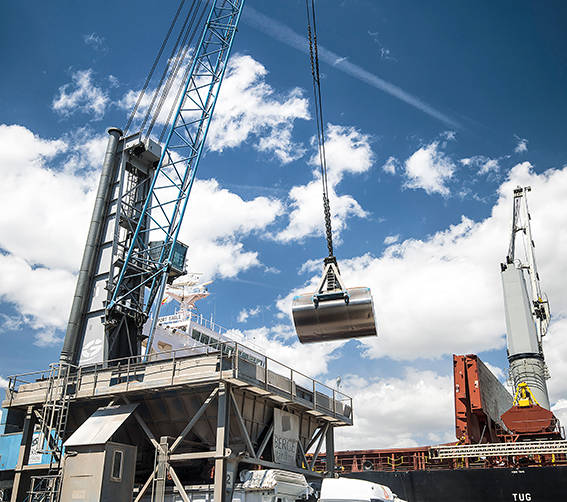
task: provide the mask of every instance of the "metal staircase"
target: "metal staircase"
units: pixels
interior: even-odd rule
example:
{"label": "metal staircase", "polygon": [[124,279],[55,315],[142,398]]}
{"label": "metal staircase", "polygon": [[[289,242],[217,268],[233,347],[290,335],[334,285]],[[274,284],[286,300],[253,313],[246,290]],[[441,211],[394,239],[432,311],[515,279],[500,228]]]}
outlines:
{"label": "metal staircase", "polygon": [[72,398],[72,386],[69,381],[73,367],[65,363],[53,363],[50,367],[48,384],[45,401],[42,408],[40,424],[41,437],[40,442],[40,453],[49,455],[50,459],[48,475],[32,476],[27,501],[32,502],[58,502],[61,484],[61,464],[63,457],[63,441],[66,429],[70,403]]}

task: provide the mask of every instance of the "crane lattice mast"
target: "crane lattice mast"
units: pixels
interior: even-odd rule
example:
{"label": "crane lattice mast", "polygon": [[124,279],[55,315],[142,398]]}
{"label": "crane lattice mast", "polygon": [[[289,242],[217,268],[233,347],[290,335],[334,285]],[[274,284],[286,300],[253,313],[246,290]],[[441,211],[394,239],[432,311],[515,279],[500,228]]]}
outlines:
{"label": "crane lattice mast", "polygon": [[[155,304],[153,319],[155,323],[174,255],[181,226],[216,102],[225,71],[244,2],[244,0],[214,0],[202,35],[197,47],[189,77],[185,83],[182,98],[179,103],[136,228],[122,267],[113,288],[108,310],[132,311],[131,314],[146,319]],[[149,288],[141,304],[137,301],[139,288]],[[129,279],[142,275],[143,279],[131,287]],[[151,223],[144,228],[144,221]]]}

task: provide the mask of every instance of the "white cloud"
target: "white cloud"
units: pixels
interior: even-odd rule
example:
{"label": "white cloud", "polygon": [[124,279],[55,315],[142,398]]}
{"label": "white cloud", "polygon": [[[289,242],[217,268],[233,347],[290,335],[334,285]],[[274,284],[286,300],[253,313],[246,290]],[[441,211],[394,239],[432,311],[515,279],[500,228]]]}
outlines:
{"label": "white cloud", "polygon": [[499,381],[504,382],[507,380],[507,369],[506,371],[501,368],[483,360],[484,361],[482,361],[485,365],[493,374]]}
{"label": "white cloud", "polygon": [[[59,333],[53,329],[62,329],[66,323],[75,285],[75,275],[83,250],[106,141],[106,136],[93,136],[83,129],[60,140],[47,140],[34,135],[32,131],[17,125],[0,125],[0,148],[6,153],[0,166],[0,270],[0,300],[15,306],[19,320],[37,330],[36,342],[43,345],[58,342]],[[257,251],[246,249],[241,241],[243,237],[262,231],[282,213],[282,204],[276,199],[259,196],[248,201],[220,186],[215,179],[196,181],[179,239],[189,244],[189,268],[209,276],[234,277],[241,271],[261,264]]]}
{"label": "white cloud", "polygon": [[383,165],[382,168],[385,172],[393,175],[396,172],[396,168],[399,163],[398,161],[394,156],[390,156]]}
{"label": "white cloud", "polygon": [[[282,374],[289,374],[289,370],[275,362],[276,361],[310,377],[327,374],[329,362],[338,356],[338,350],[345,342],[329,342],[309,345],[309,357],[305,357],[307,348],[299,342],[292,334],[294,330],[288,325],[277,325],[270,328],[264,327],[248,330],[230,330],[229,335],[246,345],[255,349],[273,359],[272,370]],[[288,342],[291,338],[295,339],[293,343]]]}
{"label": "white cloud", "polygon": [[517,142],[515,148],[514,147],[514,152],[518,154],[527,152],[528,150],[528,140],[524,138],[520,138],[520,137],[516,135],[514,136]]}
{"label": "white cloud", "polygon": [[53,345],[57,345],[61,343],[64,337],[58,335],[55,328],[49,328],[51,329],[42,330],[38,331],[35,338],[34,345],[41,347],[45,347]]}
{"label": "white cloud", "polygon": [[181,230],[180,239],[189,244],[188,263],[190,269],[202,273],[209,278],[216,276],[227,277],[235,277],[239,272],[260,264],[257,251],[246,251],[240,240],[244,237],[261,231],[274,222],[283,211],[281,203],[276,199],[261,196],[250,200],[245,200],[226,189],[221,188],[216,180],[196,180],[188,206],[187,213]]}
{"label": "white cloud", "polygon": [[[78,177],[72,173],[47,167],[57,163],[56,156],[68,152],[78,166],[79,158],[68,143],[62,140],[47,140],[40,138],[24,127],[13,125],[0,125],[0,148],[6,153],[0,166],[2,181],[0,185],[0,248],[14,255],[21,257],[31,264],[68,270],[76,270],[86,236],[86,224],[90,218],[96,183],[96,176]],[[81,166],[86,164],[83,158]]]}
{"label": "white cloud", "polygon": [[[309,120],[308,103],[301,89],[295,88],[284,94],[279,94],[266,81],[268,71],[263,65],[250,56],[237,54],[231,57],[217,103],[207,138],[207,147],[214,151],[221,151],[227,148],[235,148],[250,140],[258,151],[271,153],[282,163],[288,163],[304,155],[304,148],[292,140],[292,133],[295,121],[299,119]],[[139,91],[129,91],[117,104],[123,108],[130,110],[138,98]],[[175,96],[168,97],[157,122],[163,125],[172,106]],[[149,89],[140,105],[139,113],[144,114],[150,105],[153,89]],[[182,85],[180,74],[178,80],[171,88],[175,89]]]}
{"label": "white cloud", "polygon": [[11,304],[25,317],[27,322],[35,329],[48,329],[54,327],[63,327],[66,323],[75,285],[75,277],[71,272],[57,268],[33,267],[22,258],[0,253],[0,299]]}
{"label": "white cloud", "polygon": [[244,323],[249,319],[247,318],[253,317],[259,314],[261,310],[260,306],[255,306],[257,307],[246,309],[242,309],[239,313],[237,317],[237,321],[240,323]]}
{"label": "white cloud", "polygon": [[104,37],[94,32],[83,35],[83,40],[85,44],[97,50],[106,50],[105,41]]}
{"label": "white cloud", "polygon": [[4,378],[0,376],[0,389],[5,389],[8,387],[9,381]]}
{"label": "white cloud", "polygon": [[453,161],[440,150],[438,140],[432,143],[419,149],[406,160],[404,167],[407,180],[404,186],[413,189],[423,189],[429,194],[438,193],[447,197],[450,193],[449,189],[446,185],[447,181],[452,177],[456,167]]}
{"label": "white cloud", "polygon": [[445,131],[440,135],[447,141],[452,141],[456,139],[456,132],[451,130],[447,130],[449,131]]}
{"label": "white cloud", "polygon": [[[346,173],[359,174],[366,172],[371,168],[374,162],[374,156],[370,144],[370,137],[362,133],[355,128],[329,124],[326,133],[326,153],[330,203],[334,236],[338,238],[341,232],[346,226],[347,219],[351,217],[366,217],[367,213],[351,195],[337,195],[336,188]],[[314,153],[309,162],[314,166],[313,173],[313,180],[305,185],[294,186],[289,193],[289,204],[292,208],[287,227],[276,235],[276,239],[285,242],[303,239],[308,236],[322,235],[324,227],[322,193],[322,187],[318,153]]]}
{"label": "white cloud", "polygon": [[500,168],[499,159],[494,159],[481,155],[477,155],[469,158],[464,158],[460,160],[461,164],[468,167],[473,167],[477,169],[479,174],[486,174],[492,172],[497,172]]}
{"label": "white cloud", "polygon": [[404,377],[376,378],[365,378],[358,375],[346,375],[342,380],[341,391],[353,397],[353,407],[355,418],[353,426],[337,429],[335,433],[336,450],[367,449],[371,444],[372,448],[412,447],[425,444],[448,442],[454,439],[453,383],[452,376],[442,376],[430,371],[421,371],[406,367]]}
{"label": "white cloud", "polygon": [[551,410],[554,414],[559,420],[562,425],[567,424],[567,399],[561,399],[554,404],[551,408]]}
{"label": "white cloud", "polygon": [[72,75],[72,82],[66,84],[60,87],[58,96],[53,100],[52,105],[53,110],[64,116],[69,116],[79,111],[93,115],[95,119],[102,119],[110,100],[108,95],[104,89],[97,87],[93,81],[93,69],[75,71]]}
{"label": "white cloud", "polygon": [[398,234],[394,235],[391,235],[387,236],[384,240],[384,244],[389,245],[393,244],[399,241],[399,239],[400,235]]}
{"label": "white cloud", "polygon": [[220,92],[217,106],[208,137],[208,146],[214,150],[221,151],[225,148],[233,148],[240,145],[253,135],[258,139],[254,146],[260,151],[273,153],[283,164],[301,157],[304,152],[303,148],[292,141],[292,130],[296,119],[309,119],[308,102],[301,89],[295,88],[286,94],[278,96],[273,89],[265,80],[268,72],[262,64],[247,55],[238,55],[232,58]]}
{"label": "white cloud", "polygon": [[[567,369],[565,362],[567,359],[567,319],[564,306],[561,315],[557,311],[557,300],[561,301],[561,299],[554,300],[554,297],[550,295],[550,302],[552,310],[552,317],[555,311],[556,316],[552,320],[549,332],[543,341],[544,353],[551,377],[547,382],[551,402],[557,401],[567,396]],[[545,285],[549,282],[540,270],[540,275]],[[532,206],[531,211],[535,212]],[[567,424],[566,420],[563,425]]]}
{"label": "white cloud", "polygon": [[[556,320],[567,315],[567,287],[563,279],[567,274],[567,214],[562,208],[567,197],[567,168],[535,174],[527,162],[514,167],[498,191],[499,197],[489,217],[477,223],[463,216],[460,222],[423,240],[411,239],[389,246],[379,258],[369,254],[340,262],[342,276],[347,284],[371,286],[377,319],[378,337],[361,339],[365,355],[372,358],[389,357],[399,360],[411,360],[419,358],[436,358],[444,354],[461,353],[479,353],[486,350],[505,348],[505,323],[499,266],[507,251],[513,190],[517,185],[533,187],[529,197],[534,238],[537,245],[539,271],[544,290],[548,293]],[[560,338],[551,333],[545,343],[562,347],[547,352],[551,371],[561,374],[559,357],[567,358],[567,341],[564,348]],[[278,302],[278,308],[289,316],[292,293]],[[317,273],[302,289],[313,288],[320,277]],[[558,381],[567,381],[567,374]]]}
{"label": "white cloud", "polygon": [[19,315],[9,316],[5,314],[0,314],[0,333],[12,331],[17,331],[21,329],[26,324],[26,320],[23,316]]}

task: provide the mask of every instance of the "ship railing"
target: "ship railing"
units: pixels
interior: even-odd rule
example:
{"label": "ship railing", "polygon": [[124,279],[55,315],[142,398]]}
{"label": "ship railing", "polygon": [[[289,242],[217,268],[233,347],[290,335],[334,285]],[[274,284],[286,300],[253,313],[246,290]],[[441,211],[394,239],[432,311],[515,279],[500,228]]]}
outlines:
{"label": "ship railing", "polygon": [[167,324],[186,321],[190,320],[203,326],[210,330],[220,334],[224,334],[229,330],[226,328],[200,314],[193,312],[176,312],[178,313],[159,317],[159,324]]}
{"label": "ship railing", "polygon": [[[159,323],[165,326],[190,321],[203,327],[214,333],[218,334],[232,341],[239,343],[238,336],[238,330],[226,328],[215,322],[211,319],[208,319],[201,314],[185,311],[187,312],[178,312],[174,314],[159,317]],[[247,341],[248,346],[261,353],[261,348],[255,344],[249,341]]]}
{"label": "ship railing", "polygon": [[[244,380],[253,385],[333,417],[352,421],[352,398],[336,389],[268,356],[262,354],[241,343],[234,341],[219,341],[211,340],[208,344],[196,342],[191,346],[160,352],[153,352],[148,355],[139,355],[110,360],[88,366],[74,367],[69,377],[66,392],[76,394],[81,388],[83,377],[89,376],[89,381],[98,382],[99,377],[105,374],[107,379],[109,370],[114,384],[126,383],[124,390],[128,391],[132,382],[143,380],[145,369],[148,365],[170,363],[164,366],[164,379],[173,382],[179,371],[177,364],[178,360],[207,355],[216,355],[219,359],[219,379],[224,380],[232,378]],[[43,371],[29,372],[10,376],[6,393],[7,400],[19,392],[22,385],[48,380],[53,373],[53,368]]]}

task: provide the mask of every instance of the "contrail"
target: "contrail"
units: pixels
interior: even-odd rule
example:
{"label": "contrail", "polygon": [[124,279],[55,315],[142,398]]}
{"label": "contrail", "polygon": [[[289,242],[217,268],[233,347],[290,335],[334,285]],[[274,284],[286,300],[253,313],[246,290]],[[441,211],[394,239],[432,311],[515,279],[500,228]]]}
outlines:
{"label": "contrail", "polygon": [[[461,125],[449,117],[418,98],[408,93],[402,89],[365,70],[359,66],[348,61],[346,57],[341,56],[319,45],[318,49],[320,59],[337,69],[388,94],[418,109],[432,117],[437,119],[449,126],[461,129]],[[248,5],[243,11],[243,18],[245,22],[260,31],[301,52],[308,53],[306,37],[300,35],[287,26],[259,12]]]}

